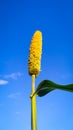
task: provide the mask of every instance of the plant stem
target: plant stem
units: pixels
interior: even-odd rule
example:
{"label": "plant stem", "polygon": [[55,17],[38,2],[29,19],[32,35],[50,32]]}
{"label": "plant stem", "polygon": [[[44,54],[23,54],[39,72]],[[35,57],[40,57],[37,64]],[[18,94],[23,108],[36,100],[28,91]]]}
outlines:
{"label": "plant stem", "polygon": [[[31,100],[31,130],[37,130],[37,126],[36,113],[36,95],[33,96],[34,97],[30,96]],[[33,94],[35,91],[35,75],[32,75],[32,91],[31,95],[33,95]]]}

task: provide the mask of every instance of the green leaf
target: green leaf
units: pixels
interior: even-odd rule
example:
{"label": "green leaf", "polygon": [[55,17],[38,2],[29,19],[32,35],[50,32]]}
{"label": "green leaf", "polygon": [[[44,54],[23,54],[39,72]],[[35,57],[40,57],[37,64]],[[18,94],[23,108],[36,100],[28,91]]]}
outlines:
{"label": "green leaf", "polygon": [[56,89],[65,90],[66,91],[73,92],[73,84],[62,85],[58,84],[55,83],[49,80],[44,80],[41,82],[40,83],[37,88],[34,94],[35,94],[41,97],[42,96],[43,96]]}

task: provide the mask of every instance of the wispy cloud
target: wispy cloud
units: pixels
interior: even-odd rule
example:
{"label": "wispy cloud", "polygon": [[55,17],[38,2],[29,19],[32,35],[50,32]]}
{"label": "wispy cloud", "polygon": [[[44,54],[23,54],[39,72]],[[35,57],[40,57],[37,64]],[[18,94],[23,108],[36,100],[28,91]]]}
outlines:
{"label": "wispy cloud", "polygon": [[55,76],[56,74],[56,78],[57,77],[61,79],[65,79],[63,80],[67,79],[72,78],[73,75],[70,73],[63,73],[65,72],[61,73],[56,72]]}
{"label": "wispy cloud", "polygon": [[16,115],[19,115],[21,113],[18,111],[16,111]]}
{"label": "wispy cloud", "polygon": [[5,85],[9,83],[7,82],[9,81],[5,80],[0,79],[0,85]]}
{"label": "wispy cloud", "polygon": [[4,74],[4,78],[8,78],[9,80],[9,78],[13,79],[17,79],[17,78],[22,76],[23,74],[19,72],[15,72],[17,73],[13,73],[5,75]]}
{"label": "wispy cloud", "polygon": [[12,93],[8,95],[8,98],[15,99],[19,96],[22,95],[18,92],[16,93]]}

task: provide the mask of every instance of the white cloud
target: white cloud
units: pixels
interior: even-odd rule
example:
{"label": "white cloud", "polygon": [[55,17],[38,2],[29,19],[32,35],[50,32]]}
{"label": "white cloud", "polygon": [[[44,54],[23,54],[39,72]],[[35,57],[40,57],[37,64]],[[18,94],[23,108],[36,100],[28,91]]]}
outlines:
{"label": "white cloud", "polygon": [[8,95],[8,98],[15,99],[19,96],[20,96],[20,93],[18,92],[16,93],[12,93]]}
{"label": "white cloud", "polygon": [[3,80],[1,79],[0,81],[0,85],[4,85],[8,84],[8,81],[7,80]]}
{"label": "white cloud", "polygon": [[73,75],[70,73],[63,73],[65,72],[61,73],[56,72],[55,76],[56,74],[56,78],[57,77],[64,80],[67,79],[72,78]]}
{"label": "white cloud", "polygon": [[21,113],[18,111],[17,110],[16,115],[19,115]]}
{"label": "white cloud", "polygon": [[22,76],[23,74],[19,72],[15,73],[12,73],[4,76],[4,78],[6,78],[17,79],[17,78]]}

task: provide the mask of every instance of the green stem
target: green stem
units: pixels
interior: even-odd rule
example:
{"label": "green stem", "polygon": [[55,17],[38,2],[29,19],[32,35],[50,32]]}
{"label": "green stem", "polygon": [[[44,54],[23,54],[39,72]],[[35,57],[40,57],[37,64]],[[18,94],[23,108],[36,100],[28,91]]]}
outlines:
{"label": "green stem", "polygon": [[35,91],[35,75],[32,75],[32,92],[30,97],[31,99],[31,130],[37,130],[37,126],[36,113],[36,98],[35,94],[32,98],[32,96]]}

